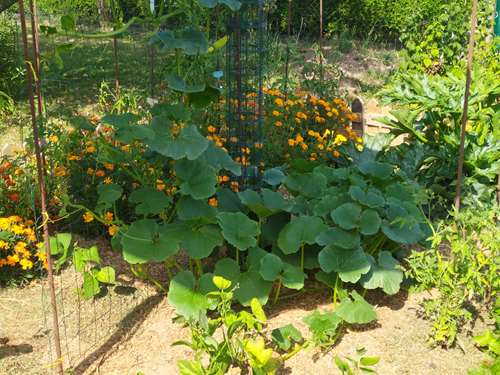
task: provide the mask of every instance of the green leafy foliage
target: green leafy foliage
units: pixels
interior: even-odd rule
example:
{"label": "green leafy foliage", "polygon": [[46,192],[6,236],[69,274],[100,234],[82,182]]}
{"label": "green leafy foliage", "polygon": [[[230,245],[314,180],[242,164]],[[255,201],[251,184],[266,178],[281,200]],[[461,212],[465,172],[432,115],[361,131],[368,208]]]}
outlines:
{"label": "green leafy foliage", "polygon": [[376,314],[372,306],[360,295],[356,291],[352,291],[351,294],[352,300],[349,298],[344,299],[335,311],[338,316],[344,320],[349,323],[363,324],[368,323],[376,319]]}
{"label": "green leafy foliage", "polygon": [[376,373],[376,371],[372,368],[380,362],[380,356],[366,356],[367,351],[363,348],[357,348],[355,357],[351,356],[341,357],[337,355],[335,358],[335,363],[337,367],[343,375],[354,375],[370,373]]}
{"label": "green leafy foliage", "polygon": [[435,288],[440,291],[438,297],[424,301],[423,306],[424,314],[432,323],[429,339],[430,343],[436,345],[451,346],[456,342],[457,334],[463,330],[478,317],[471,308],[475,302],[494,311],[492,298],[495,292],[500,287],[497,275],[500,264],[498,251],[493,250],[500,248],[498,237],[498,225],[496,217],[497,207],[487,211],[477,210],[466,210],[457,215],[453,216],[454,221],[448,222],[444,221],[440,223],[432,238],[431,246],[423,251],[413,251],[408,260],[408,276],[415,280],[419,289],[426,289]]}

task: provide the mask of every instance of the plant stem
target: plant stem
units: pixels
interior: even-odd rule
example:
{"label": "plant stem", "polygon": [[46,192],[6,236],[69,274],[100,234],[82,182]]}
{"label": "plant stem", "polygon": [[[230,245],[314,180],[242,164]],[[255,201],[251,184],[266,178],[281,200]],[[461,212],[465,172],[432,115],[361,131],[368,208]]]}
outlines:
{"label": "plant stem", "polygon": [[338,281],[339,278],[338,273],[335,282],[333,296],[333,309],[335,309],[336,308],[337,300]]}
{"label": "plant stem", "polygon": [[195,263],[198,275],[198,277],[201,277],[203,274],[203,267],[202,263],[200,259],[195,259]]}
{"label": "plant stem", "polygon": [[239,250],[240,249],[236,248],[236,261],[239,267],[239,263],[240,257]]}
{"label": "plant stem", "polygon": [[280,293],[282,283],[281,278],[280,278],[278,282],[277,288],[276,289],[275,296],[273,302],[273,304],[275,304],[279,301],[278,300]]}
{"label": "plant stem", "polygon": [[301,267],[301,270],[304,271],[304,244],[302,244],[301,247],[301,259],[300,263]]}

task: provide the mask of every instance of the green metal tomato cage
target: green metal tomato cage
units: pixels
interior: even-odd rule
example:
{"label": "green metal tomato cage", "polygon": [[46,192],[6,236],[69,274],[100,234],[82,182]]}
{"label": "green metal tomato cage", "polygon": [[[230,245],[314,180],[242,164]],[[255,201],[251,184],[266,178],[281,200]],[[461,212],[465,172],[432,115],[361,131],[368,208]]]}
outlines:
{"label": "green metal tomato cage", "polygon": [[263,110],[263,73],[265,61],[266,49],[267,19],[265,13],[266,0],[242,0],[240,10],[229,15],[227,27],[229,38],[226,56],[226,83],[227,91],[226,106],[226,122],[229,133],[228,142],[230,155],[242,165],[242,175],[234,179],[238,184],[240,190],[251,187],[255,188],[260,185],[261,167],[261,162]]}

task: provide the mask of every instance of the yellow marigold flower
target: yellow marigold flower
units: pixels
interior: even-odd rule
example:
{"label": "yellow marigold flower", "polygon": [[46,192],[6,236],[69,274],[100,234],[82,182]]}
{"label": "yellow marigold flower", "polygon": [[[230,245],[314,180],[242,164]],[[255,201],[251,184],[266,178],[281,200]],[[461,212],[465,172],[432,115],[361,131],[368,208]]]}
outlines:
{"label": "yellow marigold flower", "polygon": [[33,262],[25,258],[22,258],[19,263],[21,266],[23,270],[31,269],[33,266]]}
{"label": "yellow marigold flower", "polygon": [[340,145],[346,142],[347,140],[347,138],[342,134],[337,134],[335,138],[334,142],[336,145]]}
{"label": "yellow marigold flower", "polygon": [[127,144],[127,145],[120,146],[122,147],[120,149],[125,152],[130,152],[130,145]]}
{"label": "yellow marigold flower", "polygon": [[89,223],[93,221],[94,219],[94,217],[92,213],[87,211],[87,212],[84,213],[83,216],[82,216],[85,223]]}
{"label": "yellow marigold flower", "polygon": [[24,233],[24,227],[22,225],[14,224],[11,228],[11,232],[17,235],[23,235]]}
{"label": "yellow marigold flower", "polygon": [[97,177],[104,177],[106,175],[105,171],[101,170],[97,170],[95,174],[96,174]]}
{"label": "yellow marigold flower", "polygon": [[87,146],[85,150],[86,153],[95,153],[97,150],[95,146],[91,145],[92,146]]}
{"label": "yellow marigold flower", "polygon": [[281,127],[283,126],[283,122],[279,120],[277,121],[275,121],[274,125],[277,127]]}
{"label": "yellow marigold flower", "polygon": [[14,172],[15,175],[18,176],[22,175],[25,172],[20,168],[16,168]]}
{"label": "yellow marigold flower", "polygon": [[275,104],[280,107],[283,107],[284,105],[284,100],[280,98],[276,98],[275,100]]}
{"label": "yellow marigold flower", "polygon": [[213,197],[208,200],[208,204],[213,207],[217,207],[218,205],[218,200],[214,197]]}
{"label": "yellow marigold flower", "polygon": [[59,139],[57,135],[50,135],[48,138],[49,142],[54,143],[58,143]]}
{"label": "yellow marigold flower", "polygon": [[333,113],[330,111],[328,112],[327,113],[327,117],[333,117]]}
{"label": "yellow marigold flower", "polygon": [[166,186],[165,182],[163,180],[159,179],[157,179],[156,182],[156,189],[160,191],[165,190]]}
{"label": "yellow marigold flower", "polygon": [[316,146],[318,150],[324,150],[324,145],[322,143],[318,143],[320,144],[316,144],[318,145]]}
{"label": "yellow marigold flower", "polygon": [[277,117],[281,115],[281,112],[277,111],[278,110],[273,110],[272,112],[273,116],[276,116]]}
{"label": "yellow marigold flower", "polygon": [[114,225],[111,225],[108,229],[108,233],[111,237],[115,236],[118,232],[119,229],[118,226]]}
{"label": "yellow marigold flower", "polygon": [[10,246],[8,245],[10,244],[5,241],[1,240],[0,241],[0,249],[5,249],[5,250],[9,248]]}
{"label": "yellow marigold flower", "polygon": [[337,150],[333,150],[332,152],[332,156],[336,158],[340,156],[340,154]]}
{"label": "yellow marigold flower", "polygon": [[325,123],[326,121],[323,117],[319,116],[316,116],[315,119],[316,122],[320,124]]}
{"label": "yellow marigold flower", "polygon": [[94,173],[95,172],[93,168],[88,168],[86,173],[88,174],[86,175],[93,175]]}
{"label": "yellow marigold flower", "polygon": [[111,184],[113,183],[111,182],[113,182],[111,177],[106,177],[103,181],[103,183],[108,185]]}
{"label": "yellow marigold flower", "polygon": [[82,159],[81,157],[77,155],[72,153],[73,154],[69,154],[68,159],[70,161],[78,161]]}
{"label": "yellow marigold flower", "polygon": [[62,166],[57,166],[59,167],[54,168],[54,176],[59,177],[63,177],[67,175],[67,173],[66,168]]}
{"label": "yellow marigold flower", "polygon": [[304,138],[300,135],[302,134],[297,134],[295,138],[296,142],[299,143],[303,142],[304,140]]}
{"label": "yellow marigold flower", "polygon": [[21,241],[20,241],[18,242],[17,242],[14,248],[15,251],[18,252],[22,253],[23,252],[26,250],[27,244],[25,242]]}
{"label": "yellow marigold flower", "polygon": [[355,141],[358,143],[363,143],[363,139],[360,137],[356,137]]}
{"label": "yellow marigold flower", "polygon": [[214,126],[210,125],[209,125],[207,129],[209,133],[214,133],[216,132],[216,128]]}
{"label": "yellow marigold flower", "polygon": [[[38,250],[35,254],[35,255],[39,260],[43,262],[44,261],[46,260],[47,256],[46,252],[43,250]],[[42,246],[43,248],[43,243]]]}
{"label": "yellow marigold flower", "polygon": [[300,147],[303,148],[301,149],[305,151],[308,150],[308,146],[307,144],[302,142],[300,145]]}
{"label": "yellow marigold flower", "polygon": [[104,216],[104,220],[107,222],[112,222],[114,216],[112,212],[106,212]]}
{"label": "yellow marigold flower", "polygon": [[261,142],[256,142],[254,145],[256,149],[262,149],[263,147],[263,143]]}
{"label": "yellow marigold flower", "polygon": [[288,139],[288,145],[292,147],[294,147],[296,145],[296,141],[293,139]]}

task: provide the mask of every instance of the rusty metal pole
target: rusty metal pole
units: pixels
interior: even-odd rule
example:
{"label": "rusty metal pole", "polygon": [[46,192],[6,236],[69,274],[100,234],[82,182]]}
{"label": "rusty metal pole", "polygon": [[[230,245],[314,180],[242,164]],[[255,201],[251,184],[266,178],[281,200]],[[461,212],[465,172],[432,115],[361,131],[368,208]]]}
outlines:
{"label": "rusty metal pole", "polygon": [[49,217],[47,212],[45,180],[45,174],[37,122],[33,89],[33,78],[32,65],[28,50],[28,40],[25,13],[24,4],[24,0],[18,0],[21,25],[23,50],[27,73],[27,88],[30,106],[31,118],[37,169],[37,176],[40,193],[43,223],[43,236],[47,259],[48,279],[49,284],[53,323],[53,327],[57,359],[57,367],[59,375],[63,375],[63,367],[61,346],[59,328],[58,321],[59,323],[58,315],[54,281],[52,269],[53,265],[51,255],[48,223]]}
{"label": "rusty metal pole", "polygon": [[37,11],[36,0],[30,0],[29,3],[31,18],[32,37],[34,61],[33,67],[36,75],[35,84],[36,93],[37,99],[38,113],[38,117],[41,118],[43,114],[43,101],[41,85],[40,50],[39,35],[38,24],[38,20]]}
{"label": "rusty metal pole", "polygon": [[466,77],[463,110],[461,125],[460,141],[458,163],[457,171],[456,192],[454,202],[455,209],[458,213],[460,209],[464,159],[464,153],[466,128],[468,116],[468,108],[470,91],[471,81],[471,73],[475,39],[474,41],[477,23],[477,16],[478,0],[473,0],[471,14],[470,29],[467,60]]}

